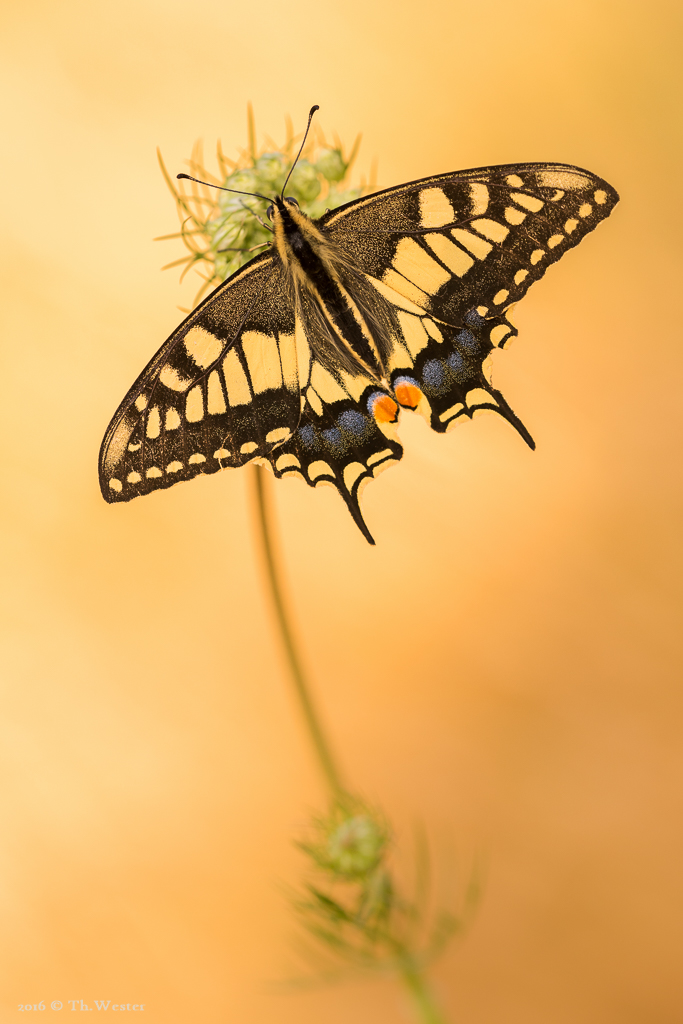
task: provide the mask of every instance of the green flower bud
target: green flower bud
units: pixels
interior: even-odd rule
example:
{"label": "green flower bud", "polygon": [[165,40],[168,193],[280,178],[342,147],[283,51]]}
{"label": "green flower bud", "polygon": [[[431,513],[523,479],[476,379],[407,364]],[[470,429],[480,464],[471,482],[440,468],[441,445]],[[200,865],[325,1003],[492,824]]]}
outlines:
{"label": "green flower bud", "polygon": [[325,854],[329,869],[347,878],[365,875],[372,871],[382,858],[387,841],[386,829],[382,825],[367,814],[359,814],[343,819],[328,833]]}
{"label": "green flower bud", "polygon": [[340,181],[345,177],[348,165],[344,161],[340,150],[328,148],[323,149],[315,164],[316,170],[325,177],[328,182],[336,182]]}
{"label": "green flower bud", "polygon": [[[291,137],[283,149],[257,154],[253,122],[250,118],[250,148],[241,155],[239,164],[228,173],[229,162],[220,156],[224,187],[237,192],[222,191],[200,195],[177,189],[162,162],[162,171],[177,202],[181,223],[180,236],[189,252],[184,262],[201,270],[205,281],[195,300],[199,301],[207,288],[225,279],[272,242],[272,233],[263,224],[267,207],[261,199],[235,193],[247,193],[273,198],[280,192],[294,160],[294,147]],[[314,219],[360,196],[364,190],[343,188],[350,165],[343,157],[341,147],[316,147],[311,141],[308,152],[311,159],[298,161],[285,191],[297,199],[303,212]],[[195,154],[193,166],[196,176],[205,180],[211,174],[197,163]],[[351,808],[346,807],[346,816],[351,816]]]}
{"label": "green flower bud", "polygon": [[320,194],[321,184],[316,169],[307,161],[300,161],[295,168],[287,186],[287,192],[295,197],[301,205],[312,202]]}
{"label": "green flower bud", "polygon": [[264,154],[257,159],[255,167],[255,172],[262,186],[269,191],[273,191],[281,187],[285,172],[285,165],[282,154],[274,152]]}
{"label": "green flower bud", "polygon": [[[253,169],[238,169],[225,180],[224,185],[226,188],[235,189],[240,191],[253,192],[257,183],[257,176]],[[223,193],[224,196],[229,194]]]}

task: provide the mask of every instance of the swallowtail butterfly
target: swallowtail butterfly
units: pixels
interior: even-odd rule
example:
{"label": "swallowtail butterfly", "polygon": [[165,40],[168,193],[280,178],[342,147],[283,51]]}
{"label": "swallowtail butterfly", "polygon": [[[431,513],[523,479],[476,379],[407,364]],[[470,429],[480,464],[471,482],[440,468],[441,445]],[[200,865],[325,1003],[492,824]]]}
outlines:
{"label": "swallowtail butterfly", "polygon": [[268,208],[274,234],[270,249],[252,259],[217,288],[174,331],[129,390],[107,430],[100,452],[100,484],[107,502],[126,501],[183,480],[256,461],[270,464],[277,478],[294,472],[312,486],[327,482],[337,489],[365,538],[374,543],[360,512],[359,497],[364,484],[403,455],[396,431],[401,408],[419,411],[439,434],[480,410],[494,410],[510,422],[533,449],[532,437],[484,372],[484,363],[495,348],[502,348],[517,332],[508,318],[509,310],[544,273],[612,211],[619,198],[612,186],[588,171],[565,164],[531,163],[488,167],[430,176],[365,196],[311,221],[283,191]]}

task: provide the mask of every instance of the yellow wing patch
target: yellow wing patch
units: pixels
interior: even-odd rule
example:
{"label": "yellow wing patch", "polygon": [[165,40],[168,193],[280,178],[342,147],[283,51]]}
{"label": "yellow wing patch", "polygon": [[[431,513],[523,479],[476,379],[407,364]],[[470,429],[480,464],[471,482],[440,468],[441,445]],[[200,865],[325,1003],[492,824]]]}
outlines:
{"label": "yellow wing patch", "polygon": [[435,260],[412,238],[402,238],[398,243],[393,261],[393,268],[401,275],[420,289],[423,294],[434,295],[450,278],[450,274]]}
{"label": "yellow wing patch", "polygon": [[453,206],[444,192],[441,188],[424,188],[420,194],[419,200],[420,206],[420,218],[422,227],[427,228],[440,227],[454,222],[456,218]]}

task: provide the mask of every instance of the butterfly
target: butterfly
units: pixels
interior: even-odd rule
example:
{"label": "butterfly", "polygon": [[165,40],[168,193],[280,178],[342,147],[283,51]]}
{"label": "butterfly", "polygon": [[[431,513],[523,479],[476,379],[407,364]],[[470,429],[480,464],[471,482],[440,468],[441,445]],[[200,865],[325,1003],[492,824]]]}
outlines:
{"label": "butterfly", "polygon": [[197,476],[252,462],[269,464],[277,478],[296,473],[311,486],[334,485],[366,540],[375,543],[359,510],[363,485],[403,456],[396,429],[402,408],[419,412],[439,434],[480,410],[493,410],[506,419],[533,449],[532,437],[487,376],[484,365],[490,354],[518,333],[509,318],[510,308],[547,269],[611,213],[619,198],[613,187],[592,173],[566,164],[529,163],[487,167],[435,175],[361,197],[312,221],[284,191],[270,200],[273,243],[221,284],[177,328],[144,369],[119,406],[101,445],[99,468],[101,491],[108,502],[125,501]]}

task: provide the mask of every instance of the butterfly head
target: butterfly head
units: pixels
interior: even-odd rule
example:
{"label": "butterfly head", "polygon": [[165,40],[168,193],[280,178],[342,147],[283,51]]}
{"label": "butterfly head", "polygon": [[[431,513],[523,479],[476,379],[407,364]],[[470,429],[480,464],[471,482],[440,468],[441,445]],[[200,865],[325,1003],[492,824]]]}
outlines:
{"label": "butterfly head", "polygon": [[279,212],[289,207],[299,210],[299,204],[296,198],[292,196],[284,197],[284,201],[279,195],[269,206],[266,212],[268,219],[272,222],[275,216],[276,205]]}
{"label": "butterfly head", "polygon": [[[287,215],[292,212],[299,217],[293,222],[297,226],[310,219],[299,211],[299,203],[295,197],[284,195],[285,189],[303,151],[310,128],[314,113],[319,109],[319,105],[314,105],[309,112],[308,122],[302,143],[295,159],[290,168],[279,195],[274,197],[271,203],[268,197],[261,194],[217,186],[221,190],[264,200],[269,203],[266,213],[268,218],[274,225],[274,232],[277,238],[279,225],[281,235],[283,230],[288,230],[283,225],[283,220],[287,223],[290,231],[292,230],[291,221],[287,222]],[[180,179],[187,179],[205,185],[209,184],[198,179],[186,173],[179,173],[176,177]]]}
{"label": "butterfly head", "polygon": [[292,267],[292,260],[299,262],[305,251],[312,249],[317,250],[324,239],[309,216],[300,209],[297,200],[291,197],[276,196],[268,208],[267,215],[272,224],[273,236],[273,243],[285,265]]}

